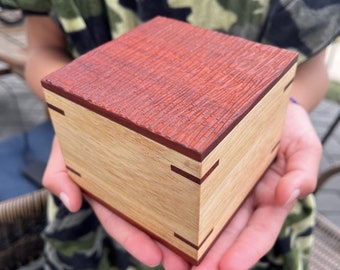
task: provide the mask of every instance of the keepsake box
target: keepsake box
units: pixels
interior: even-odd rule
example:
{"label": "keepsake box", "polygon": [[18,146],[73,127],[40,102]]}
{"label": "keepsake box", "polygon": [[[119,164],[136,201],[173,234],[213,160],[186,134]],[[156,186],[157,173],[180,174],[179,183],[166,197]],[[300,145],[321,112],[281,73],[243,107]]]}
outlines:
{"label": "keepsake box", "polygon": [[290,93],[290,88],[296,69],[297,53],[208,30],[182,22],[157,16],[129,32],[81,56],[42,80],[49,111],[61,148],[69,175],[86,193],[94,197],[113,211],[187,259],[191,262],[198,264],[276,156]]}

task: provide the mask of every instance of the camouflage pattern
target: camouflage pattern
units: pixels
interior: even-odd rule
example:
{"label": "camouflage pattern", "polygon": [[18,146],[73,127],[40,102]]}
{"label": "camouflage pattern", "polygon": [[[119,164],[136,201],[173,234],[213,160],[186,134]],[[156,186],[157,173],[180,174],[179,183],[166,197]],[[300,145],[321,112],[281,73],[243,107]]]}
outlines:
{"label": "camouflage pattern", "polygon": [[48,197],[48,207],[47,212],[48,224],[43,233],[43,238],[45,239],[44,256],[44,269],[56,269],[71,270],[75,269],[79,270],[92,269],[104,270],[108,269],[113,270],[128,270],[139,269],[137,270],[152,269],[159,270],[164,268],[160,266],[153,268],[146,267],[131,256],[116,242],[106,234],[95,215],[88,204],[85,200],[80,211],[73,213],[69,212],[59,199],[51,195]]}
{"label": "camouflage pattern", "polygon": [[340,0],[321,1],[317,0],[183,0],[53,0],[0,0],[0,4],[21,8],[27,13],[36,13],[49,14],[57,20],[69,38],[70,50],[75,58],[91,49],[128,31],[140,23],[148,20],[158,15],[169,17],[185,21],[198,26],[239,36],[252,40],[298,51],[300,55],[300,62],[317,53],[331,43],[334,38],[340,34]]}
{"label": "camouflage pattern", "polygon": [[313,195],[310,195],[297,203],[287,218],[275,243],[272,249],[254,266],[253,270],[269,269],[272,270],[305,270],[309,268],[309,259],[313,242],[313,236],[312,232],[315,224],[315,201]]}
{"label": "camouflage pattern", "polygon": [[[48,225],[45,230],[43,236],[46,240],[44,256],[45,262],[45,269],[83,269],[142,270],[149,269],[162,270],[162,266],[151,268],[144,266],[124,251],[122,247],[109,237],[100,225],[95,215],[85,201],[81,210],[76,213],[70,213],[58,198],[50,196],[48,206]],[[255,270],[304,270],[308,269],[309,258],[313,241],[313,236],[312,231],[315,224],[315,204],[313,195],[309,195],[308,197],[298,202],[286,220],[278,238],[273,247],[252,269]]]}
{"label": "camouflage pattern", "polygon": [[[26,14],[47,14],[60,24],[68,39],[70,53],[76,57],[100,45],[125,33],[139,24],[159,15],[173,18],[206,28],[239,36],[252,40],[298,51],[302,61],[312,56],[327,46],[340,32],[340,0],[319,1],[314,0],[156,0],[0,0],[1,4],[23,9]],[[148,269],[130,256],[106,234],[88,204],[84,204],[78,213],[70,213],[57,198],[50,196],[48,213],[49,223],[44,233],[46,242],[45,253],[46,269]],[[259,261],[253,269],[307,269],[309,256],[313,238],[312,231],[314,225],[315,209],[313,194],[299,201],[288,217],[275,244],[270,252]],[[163,269],[160,266],[154,269]]]}

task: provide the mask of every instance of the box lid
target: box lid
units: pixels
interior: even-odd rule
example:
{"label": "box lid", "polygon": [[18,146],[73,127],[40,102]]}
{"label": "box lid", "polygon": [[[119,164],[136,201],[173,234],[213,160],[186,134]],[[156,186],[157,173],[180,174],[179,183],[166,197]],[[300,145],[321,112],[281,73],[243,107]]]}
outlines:
{"label": "box lid", "polygon": [[158,17],[141,25],[120,37],[101,46],[76,59],[69,64],[45,77],[41,82],[44,87],[89,109],[196,160],[202,161],[232,129],[274,85],[296,61],[298,55],[293,52],[204,29],[171,19]]}

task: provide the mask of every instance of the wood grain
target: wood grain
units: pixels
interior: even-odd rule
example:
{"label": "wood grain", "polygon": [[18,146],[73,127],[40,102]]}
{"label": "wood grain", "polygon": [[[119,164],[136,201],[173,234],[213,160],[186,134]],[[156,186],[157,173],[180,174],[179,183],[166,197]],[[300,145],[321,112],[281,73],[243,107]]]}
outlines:
{"label": "wood grain", "polygon": [[124,218],[193,263],[198,264],[275,157],[278,149],[292,82],[297,66],[295,53],[206,30],[168,19],[156,18],[121,37],[94,50],[47,77],[42,81],[51,118],[60,143],[69,175],[83,190]]}
{"label": "wood grain", "polygon": [[197,245],[198,241],[199,195],[200,189],[198,184],[172,171],[170,167],[174,164],[188,171],[195,164],[198,172],[201,165],[197,162],[179,153],[112,121],[47,90],[44,94],[51,104],[56,104],[65,112],[65,116],[51,109],[50,113],[61,147],[65,162],[69,168],[73,168],[69,172],[73,180],[80,186],[125,216],[134,221],[141,227],[152,232],[165,241],[177,247],[190,257],[195,258],[197,251],[173,235],[175,232],[180,235],[185,235],[186,239]]}
{"label": "wood grain", "polygon": [[126,218],[164,243],[196,263],[200,261],[228,221],[275,157],[290,91],[284,89],[295,73],[295,65],[254,108],[202,162],[198,162],[178,152],[112,121],[52,92],[45,90],[47,101],[58,106],[50,106],[50,112],[57,135],[60,141],[64,157],[71,176],[82,188]]}
{"label": "wood grain", "polygon": [[169,19],[157,18],[77,59],[57,72],[46,77],[43,81],[43,86],[116,122],[126,126],[140,133],[199,161],[203,160],[212,150],[273,86],[296,61],[296,54],[292,52],[207,30]]}

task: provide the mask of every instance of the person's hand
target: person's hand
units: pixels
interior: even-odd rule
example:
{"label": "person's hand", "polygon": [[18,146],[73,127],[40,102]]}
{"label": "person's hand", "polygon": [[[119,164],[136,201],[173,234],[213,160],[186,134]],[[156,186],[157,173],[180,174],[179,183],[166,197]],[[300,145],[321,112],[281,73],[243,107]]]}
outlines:
{"label": "person's hand", "polygon": [[[322,149],[318,138],[310,122],[307,114],[303,108],[294,104],[290,104],[288,110],[284,129],[276,159],[238,210],[200,264],[192,268],[196,270],[210,269],[236,270],[248,269],[270,250],[275,241],[286,218],[298,198],[303,198],[315,189],[318,169]],[[117,216],[95,200],[87,198],[106,231],[129,252],[146,265],[153,266],[162,263],[165,269],[171,270],[189,269],[190,265],[180,257],[162,245],[156,242],[144,233]],[[77,211],[81,205],[82,195],[79,187],[70,180],[67,174],[57,140],[55,140],[52,149],[52,153],[44,177],[44,185],[63,200],[66,206],[72,211]]]}
{"label": "person's hand", "polygon": [[[180,270],[184,270],[189,269],[189,264],[179,256],[171,251],[161,244],[155,241],[146,234],[130,224],[115,214],[110,210],[92,198],[85,197],[90,204],[104,228],[110,236],[123,246],[130,254],[146,265],[152,267],[161,264],[167,269]],[[52,146],[51,153],[43,179],[43,185],[62,200],[66,207],[72,212],[78,211],[81,207],[83,195],[79,187],[69,178],[57,138],[54,138]]]}
{"label": "person's hand", "polygon": [[322,147],[306,112],[301,106],[294,104],[289,104],[286,119],[277,157],[244,202],[198,267],[192,268],[196,270],[210,269],[237,270],[249,269],[264,255],[271,249],[287,216],[298,198],[303,198],[313,192],[316,186],[318,170],[322,151]]}

